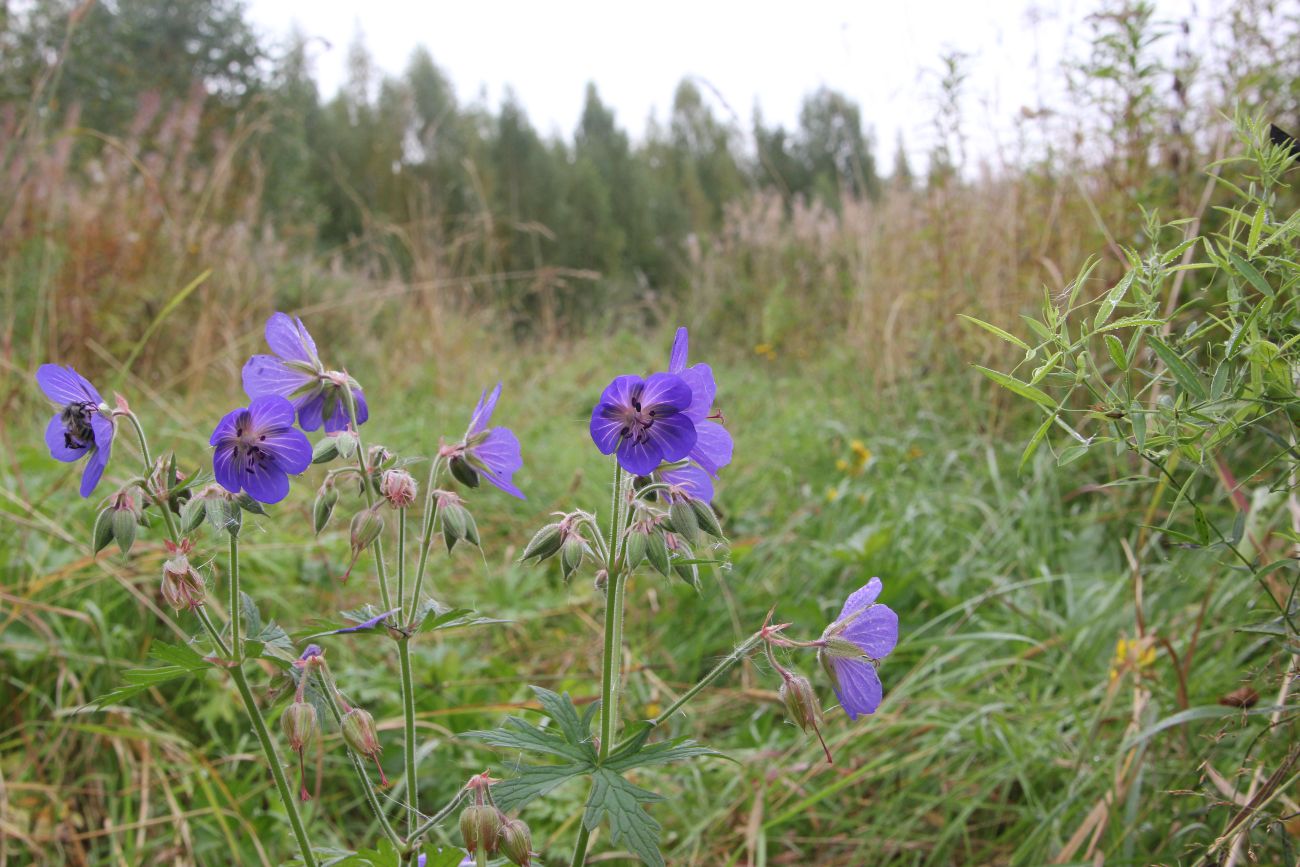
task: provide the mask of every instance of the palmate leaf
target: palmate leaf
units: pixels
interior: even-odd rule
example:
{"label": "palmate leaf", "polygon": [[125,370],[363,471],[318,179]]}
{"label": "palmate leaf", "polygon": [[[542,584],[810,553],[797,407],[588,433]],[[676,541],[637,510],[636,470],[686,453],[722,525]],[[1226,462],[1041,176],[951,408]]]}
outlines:
{"label": "palmate leaf", "polygon": [[522,766],[517,775],[494,786],[492,790],[493,798],[499,808],[508,812],[518,810],[536,798],[544,796],[568,780],[594,773],[596,769],[593,764],[575,762],[566,764]]}
{"label": "palmate leaf", "polygon": [[599,768],[592,773],[592,787],[583,817],[583,824],[589,831],[594,830],[601,821],[609,822],[612,841],[617,845],[624,845],[644,863],[653,867],[666,867],[658,846],[661,825],[643,809],[642,804],[663,800],[661,796],[635,786],[609,768]]}
{"label": "palmate leaf", "polygon": [[685,738],[655,743],[648,746],[643,746],[644,736],[641,745],[635,741],[609,756],[600,766],[621,774],[636,768],[667,764],[701,756],[712,756],[726,758],[722,753]]}
{"label": "palmate leaf", "polygon": [[415,620],[415,631],[431,631],[469,626],[486,625],[510,622],[505,620],[478,616],[474,610],[465,608],[449,608],[431,598],[426,598],[417,609]]}
{"label": "palmate leaf", "polygon": [[540,729],[516,717],[509,717],[501,728],[495,730],[471,732],[465,735],[482,741],[492,746],[550,755],[580,763],[595,764],[596,754],[590,743],[572,744],[553,729]]}

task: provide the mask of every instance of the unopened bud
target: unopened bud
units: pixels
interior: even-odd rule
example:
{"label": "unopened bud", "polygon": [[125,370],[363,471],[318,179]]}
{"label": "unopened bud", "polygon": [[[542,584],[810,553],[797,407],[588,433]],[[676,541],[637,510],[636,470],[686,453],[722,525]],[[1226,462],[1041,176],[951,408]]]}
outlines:
{"label": "unopened bud", "polygon": [[449,462],[449,468],[453,477],[462,484],[471,488],[477,488],[481,482],[476,470],[461,456],[457,455],[451,458]]}
{"label": "unopened bud", "polygon": [[500,833],[500,849],[502,854],[512,863],[521,867],[528,867],[532,864],[531,835],[529,827],[521,820],[517,818],[506,820],[502,825]]}
{"label": "unopened bud", "polygon": [[646,557],[654,568],[667,578],[670,574],[670,559],[666,533],[660,532],[652,532],[647,539]]}
{"label": "unopened bud", "polygon": [[338,491],[332,483],[327,482],[320,488],[313,504],[313,529],[318,536],[327,525],[339,498]]}
{"label": "unopened bud", "polygon": [[313,446],[312,461],[313,464],[327,463],[340,456],[340,452],[338,438],[334,436],[328,436],[323,438]]}
{"label": "unopened bud", "polygon": [[602,592],[606,589],[608,582],[608,571],[604,569],[599,569],[596,573],[593,584],[595,590]]}
{"label": "unopened bud", "polygon": [[475,804],[469,806],[460,814],[459,825],[466,848],[472,853],[477,851],[480,847],[489,854],[495,853],[502,827],[501,813],[494,807],[484,804]]}
{"label": "unopened bud", "polygon": [[541,527],[526,546],[520,557],[521,561],[534,558],[540,562],[556,554],[560,549],[563,539],[561,524],[554,523]]}
{"label": "unopened bud", "polygon": [[585,556],[587,546],[584,540],[579,534],[575,533],[570,535],[563,541],[561,549],[561,561],[563,576],[566,581],[581,565]]}
{"label": "unopened bud", "polygon": [[437,494],[439,516],[442,523],[442,532],[447,549],[449,553],[459,541],[466,541],[476,546],[480,544],[478,530],[472,515],[463,505],[464,501],[454,493],[440,490]]}
{"label": "unopened bud", "polygon": [[111,503],[111,522],[112,536],[115,540],[121,553],[125,554],[129,552],[135,540],[137,525],[141,519],[142,513],[133,496],[126,491],[122,491],[115,495]]}
{"label": "unopened bud", "polygon": [[822,709],[809,680],[804,676],[795,674],[785,678],[779,690],[779,696],[785,705],[788,718],[806,732],[810,726],[816,727],[822,721]]}
{"label": "unopened bud", "polygon": [[413,476],[405,470],[399,469],[393,469],[383,472],[380,483],[380,493],[393,508],[405,508],[414,503],[417,495],[417,483]]}
{"label": "unopened bud", "polygon": [[651,536],[651,526],[649,522],[644,520],[634,522],[625,533],[624,552],[624,563],[628,570],[634,569],[646,558]]}
{"label": "unopened bud", "polygon": [[344,459],[349,459],[356,453],[359,437],[355,431],[349,429],[341,431],[334,436],[336,448],[338,449],[339,456]]}
{"label": "unopened bud", "polygon": [[690,504],[700,530],[718,539],[725,539],[724,534],[716,514],[708,502],[692,497]]}
{"label": "unopened bud", "polygon": [[396,457],[386,447],[377,444],[369,447],[367,451],[367,463],[372,472],[386,469],[393,461]]}
{"label": "unopened bud", "polygon": [[300,752],[311,740],[319,730],[317,713],[315,707],[307,702],[296,701],[287,706],[281,717],[281,727],[292,749]]}
{"label": "unopened bud", "polygon": [[696,514],[690,503],[684,499],[678,498],[670,505],[669,514],[669,525],[673,531],[689,542],[693,543],[698,539],[699,526]]}
{"label": "unopened bud", "polygon": [[350,527],[350,542],[354,558],[371,545],[380,535],[385,525],[382,516],[377,508],[368,508],[359,512],[353,517]]}

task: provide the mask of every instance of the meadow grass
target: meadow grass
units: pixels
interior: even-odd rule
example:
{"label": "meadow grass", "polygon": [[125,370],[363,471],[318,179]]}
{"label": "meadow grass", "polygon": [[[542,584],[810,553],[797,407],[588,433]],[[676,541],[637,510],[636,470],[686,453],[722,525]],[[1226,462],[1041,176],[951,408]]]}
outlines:
{"label": "meadow grass", "polygon": [[[898,864],[1191,863],[1235,811],[1213,779],[1247,773],[1278,684],[1252,679],[1273,645],[1219,626],[1214,611],[1254,605],[1254,586],[1198,551],[1160,548],[1136,577],[1122,546],[1154,543],[1133,529],[1150,497],[1147,487],[1097,487],[1116,467],[1079,461],[1059,470],[1045,450],[1021,475],[1015,469],[1032,421],[994,406],[974,373],[914,377],[881,389],[851,351],[829,349],[812,361],[710,345],[707,331],[693,332],[695,355],[712,362],[736,452],[717,503],[732,541],[730,563],[706,576],[701,590],[640,574],[629,590],[626,714],[649,718],[760,624],[771,605],[799,637],[814,637],[869,575],[885,578],[884,601],[900,613],[902,643],[881,669],[887,698],[877,715],[854,723],[832,711],[824,731],[836,763],[782,717],[776,676],[760,658],[732,672],[672,726],[724,751],[731,760],[699,759],[678,773],[638,771],[643,784],[670,797],[652,811],[664,825],[669,864]],[[146,660],[153,641],[178,641],[196,626],[161,606],[156,587],[163,549],[152,537],[130,554],[88,555],[91,503],[67,511],[76,475],[48,458],[38,434],[46,411],[28,394],[5,416],[3,468],[0,729],[0,864],[279,863],[289,847],[282,810],[229,682],[217,672],[166,684],[125,704],[98,711],[86,706]],[[531,705],[527,683],[570,692],[580,706],[598,693],[601,600],[585,580],[565,585],[556,569],[516,565],[524,533],[558,507],[604,503],[608,468],[585,434],[589,406],[610,374],[664,364],[670,332],[626,330],[562,343],[510,344],[474,320],[443,322],[441,345],[424,357],[387,357],[382,342],[349,338],[341,318],[335,350],[367,387],[373,414],[365,434],[398,452],[430,452],[440,434],[458,437],[481,387],[505,380],[498,420],[515,428],[524,444],[524,504],[486,490],[470,497],[484,545],[434,559],[432,590],[439,600],[510,621],[414,642],[423,805],[440,803],[483,767],[507,777],[520,757],[456,737]],[[263,612],[294,633],[372,597],[373,565],[339,582],[347,558],[346,511],[317,540],[310,535],[310,480],[276,510],[276,542],[252,519],[243,534],[244,584]],[[121,387],[186,469],[203,467],[211,424],[241,397],[234,371],[248,347],[236,341],[216,353],[195,387],[176,396],[128,375]],[[318,843],[356,848],[380,836],[348,774],[338,733],[328,732],[308,774],[321,782],[304,814]],[[331,638],[327,653],[344,686],[376,714],[391,775],[399,778],[401,712],[381,635]],[[544,863],[564,863],[584,790],[571,784],[527,810]],[[1135,586],[1148,631],[1196,651],[1184,685],[1165,651],[1137,652],[1116,667],[1116,640],[1136,636]],[[1218,698],[1249,681],[1265,696],[1250,712],[1215,705]],[[110,473],[120,481],[133,461],[122,441]],[[1286,852],[1268,828],[1267,851]],[[818,681],[809,658],[791,660]],[[386,795],[400,812],[401,786]],[[1212,745],[1218,767],[1201,766]],[[633,863],[600,855],[592,863]]]}

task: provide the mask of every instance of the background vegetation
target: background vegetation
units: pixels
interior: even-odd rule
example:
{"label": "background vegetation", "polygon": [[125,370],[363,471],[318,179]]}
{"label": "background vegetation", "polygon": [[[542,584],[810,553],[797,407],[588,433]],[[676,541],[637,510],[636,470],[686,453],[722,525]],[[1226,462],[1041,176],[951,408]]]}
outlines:
{"label": "background vegetation", "polygon": [[[148,657],[150,643],[186,635],[156,598],[162,547],[139,544],[129,557],[87,553],[94,502],[73,507],[74,473],[49,460],[38,434],[46,412],[31,375],[43,360],[75,363],[101,386],[121,390],[190,467],[205,459],[207,431],[239,394],[238,371],[272,309],[293,309],[369,389],[368,439],[411,453],[459,433],[481,387],[505,380],[500,416],[524,441],[526,504],[475,495],[484,549],[437,563],[438,595],[512,622],[416,644],[420,730],[430,753],[422,798],[433,804],[486,764],[507,775],[510,761],[454,734],[494,725],[538,683],[590,701],[598,681],[599,600],[589,588],[513,562],[527,534],[553,507],[603,500],[603,465],[586,439],[584,414],[611,373],[662,366],[674,324],[691,325],[696,356],[712,361],[737,453],[718,500],[735,546],[702,591],[640,578],[628,627],[628,712],[647,717],[757,625],[772,604],[805,633],[817,633],[865,576],[882,575],[904,639],[882,670],[888,698],[874,718],[852,724],[836,713],[826,728],[836,764],[781,718],[774,675],[758,662],[715,689],[679,726],[738,760],[701,763],[649,786],[676,795],[657,808],[672,864],[1196,863],[1229,830],[1249,828],[1248,845],[1219,846],[1212,863],[1295,862],[1297,737],[1285,680],[1295,647],[1257,627],[1295,583],[1287,569],[1255,582],[1183,526],[1182,500],[1228,527],[1243,513],[1255,559],[1289,558],[1298,520],[1292,483],[1254,472],[1273,453],[1246,439],[1173,492],[1153,485],[1159,471],[1124,448],[1068,453],[1055,438],[1020,462],[1043,416],[969,367],[1012,368],[1024,353],[957,316],[964,313],[1034,339],[1021,318],[1077,285],[1084,298],[1104,296],[1133,266],[1124,250],[1171,250],[1181,238],[1232,231],[1237,208],[1253,171],[1227,117],[1261,115],[1293,130],[1300,121],[1300,10],[1292,3],[1239,2],[1221,12],[1202,45],[1140,3],[1107,3],[1087,19],[1089,48],[1061,66],[1071,103],[1023,112],[1015,145],[978,162],[964,156],[963,57],[938,58],[933,145],[923,171],[896,157],[884,172],[865,110],[833,91],[810,94],[796,130],[737,119],[699,81],[681,83],[668,121],[633,143],[593,88],[571,141],[540,137],[520,105],[462,105],[431,57],[417,52],[401,77],[380,77],[357,47],[347,88],[322,100],[298,43],[264,45],[232,0],[98,4],[44,0],[0,9],[0,436],[0,864],[279,863],[288,850],[274,794],[228,685],[215,673],[103,711],[87,707]],[[295,633],[357,601],[358,587],[337,582],[348,546],[342,529],[310,536],[310,483],[278,510],[275,544],[245,533],[245,582],[265,612]],[[322,844],[361,847],[377,836],[333,738],[317,757],[322,783],[307,815]],[[395,742],[401,715],[373,637],[333,646],[330,659]],[[1155,309],[1182,336],[1218,285],[1204,271],[1155,284]],[[529,809],[538,848],[561,863],[578,787]],[[1286,174],[1267,205],[1271,227],[1297,210]],[[1103,422],[1075,399],[1078,429],[1091,436]]]}

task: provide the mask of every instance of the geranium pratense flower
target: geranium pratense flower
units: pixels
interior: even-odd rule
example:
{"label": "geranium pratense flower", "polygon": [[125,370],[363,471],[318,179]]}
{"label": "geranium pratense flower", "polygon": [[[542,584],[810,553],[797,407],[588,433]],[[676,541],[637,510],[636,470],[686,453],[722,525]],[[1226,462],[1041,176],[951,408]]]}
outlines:
{"label": "geranium pratense flower", "polygon": [[692,390],[682,378],[670,373],[655,373],[646,379],[633,375],[617,376],[603,392],[591,415],[590,432],[593,440],[603,454],[616,453],[619,464],[628,472],[640,476],[650,475],[663,461],[677,461],[686,457],[696,445],[697,436],[694,422],[687,411],[692,405]]}
{"label": "geranium pratense flower", "polygon": [[513,474],[523,466],[519,440],[509,428],[488,426],[500,396],[502,386],[499,382],[489,395],[486,390],[482,393],[474,411],[463,442],[442,448],[441,455],[449,459],[455,476],[475,487],[479,475],[499,489],[520,499],[527,499],[512,480]]}
{"label": "geranium pratense flower", "polygon": [[867,584],[849,596],[838,618],[825,630],[819,643],[818,658],[830,679],[843,710],[855,721],[860,714],[873,714],[882,701],[882,687],[876,669],[877,663],[894,650],[898,637],[898,616],[891,608],[875,602],[882,589],[882,581],[874,576]]}
{"label": "geranium pratense flower", "polygon": [[288,474],[302,473],[311,463],[312,447],[306,436],[293,427],[294,406],[283,397],[271,395],[253,399],[247,407],[234,410],[222,418],[211,436],[210,443],[214,448],[213,467],[216,481],[229,492],[238,493],[242,490],[255,500],[264,503],[277,503],[287,495],[289,488]]}
{"label": "geranium pratense flower", "polygon": [[669,372],[681,377],[691,389],[692,399],[686,413],[692,420],[697,433],[697,440],[689,454],[690,460],[701,467],[711,476],[717,478],[720,469],[730,463],[733,453],[733,441],[731,435],[722,424],[714,420],[721,417],[714,414],[713,403],[716,393],[716,385],[710,365],[703,363],[688,366],[689,337],[687,329],[683,327],[677,330],[670,357]]}
{"label": "geranium pratense flower", "polygon": [[244,389],[250,398],[278,395],[291,401],[303,430],[314,431],[324,425],[326,433],[336,433],[348,428],[349,420],[345,389],[350,388],[354,400],[358,426],[368,420],[368,409],[362,390],[346,373],[326,369],[320,360],[315,342],[300,319],[278,311],[268,319],[265,329],[266,340],[275,355],[254,355],[245,364],[242,374]]}
{"label": "geranium pratense flower", "polygon": [[110,458],[114,427],[102,398],[93,385],[71,367],[45,364],[38,369],[36,378],[45,395],[60,408],[47,424],[45,440],[53,458],[65,462],[72,462],[88,456],[80,486],[81,497],[88,497],[96,487]]}

